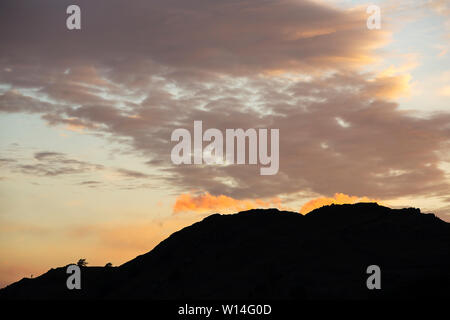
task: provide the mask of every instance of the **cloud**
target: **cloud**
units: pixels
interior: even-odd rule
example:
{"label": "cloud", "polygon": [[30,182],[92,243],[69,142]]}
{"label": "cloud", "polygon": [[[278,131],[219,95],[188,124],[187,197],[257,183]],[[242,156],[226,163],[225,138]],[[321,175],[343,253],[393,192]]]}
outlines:
{"label": "cloud", "polygon": [[25,164],[18,164],[15,168],[24,174],[28,174],[40,176],[55,176],[73,174],[77,174],[100,170],[104,168],[102,165],[95,164],[68,158],[65,154],[54,152],[36,152],[33,157],[37,160],[37,163]]}
{"label": "cloud", "polygon": [[304,204],[300,210],[301,214],[305,214],[315,209],[325,206],[333,204],[353,204],[359,202],[378,202],[378,200],[365,197],[351,196],[341,193],[337,193],[332,197],[321,197],[311,200]]}
{"label": "cloud", "polygon": [[94,188],[101,184],[101,182],[100,181],[88,180],[87,181],[83,181],[79,183],[80,185],[87,186],[93,188]]}
{"label": "cloud", "polygon": [[368,94],[373,97],[384,99],[393,99],[398,98],[404,96],[408,96],[411,92],[411,86],[410,82],[413,77],[409,74],[401,74],[403,75],[387,76],[380,76],[372,80],[368,87]]}
{"label": "cloud", "polygon": [[9,165],[7,164],[15,163],[17,160],[9,158],[0,158],[0,166]]}
{"label": "cloud", "polygon": [[[162,77],[155,81],[152,93],[138,103],[127,104],[127,110],[113,105],[89,105],[66,107],[56,113],[43,113],[52,125],[65,124],[68,118],[90,128],[91,132],[108,135],[113,139],[131,146],[144,162],[161,170],[161,178],[182,192],[193,189],[206,191],[213,195],[226,195],[237,199],[266,198],[303,191],[329,195],[339,192],[350,194],[362,193],[372,197],[389,198],[406,195],[443,193],[448,188],[445,173],[439,166],[444,159],[439,152],[447,147],[450,134],[449,122],[450,116],[446,113],[435,114],[428,117],[418,117],[413,113],[400,110],[396,103],[377,98],[377,93],[382,92],[386,86],[367,80],[371,76],[352,73],[337,73],[329,76],[295,81],[281,77],[251,76],[237,79],[223,76],[220,81],[198,82],[189,77],[172,84],[180,96],[175,96],[169,85],[172,80]],[[205,128],[217,128],[223,131],[228,128],[280,128],[280,171],[275,177],[264,177],[259,175],[257,166],[173,166],[170,160],[171,145],[170,140],[171,132],[178,127],[192,129],[194,120],[202,120]],[[45,166],[39,163],[25,166],[20,170],[41,175],[63,174],[69,163],[62,161],[63,170],[59,171],[57,166]],[[88,168],[79,163],[71,162],[69,168]],[[343,120],[348,126],[343,128],[335,119]],[[50,157],[40,162],[49,162]]]}
{"label": "cloud", "polygon": [[117,169],[117,172],[126,177],[135,178],[139,179],[140,178],[148,178],[151,176],[149,175],[141,172],[125,169],[119,169],[121,168]]}
{"label": "cloud", "polygon": [[[47,151],[34,152],[32,159],[22,156],[16,159],[12,158],[0,158],[0,166],[13,172],[19,172],[26,175],[55,178],[62,176],[70,176],[76,181],[75,184],[92,188],[111,186],[123,189],[130,189],[154,187],[152,184],[147,182],[150,178],[155,181],[155,176],[138,171],[120,168],[109,167],[85,161],[74,159],[63,153]],[[79,181],[80,178],[90,180],[85,180]],[[102,176],[97,174],[102,172]]]}
{"label": "cloud", "polygon": [[[445,112],[424,117],[400,109],[393,99],[408,92],[410,81],[406,73],[411,63],[380,73],[363,72],[359,67],[377,59],[376,49],[389,40],[389,26],[374,32],[367,30],[365,20],[368,16],[363,9],[343,10],[308,1],[205,1],[135,1],[131,8],[122,1],[108,1],[106,13],[100,2],[81,1],[84,28],[79,32],[67,32],[63,15],[68,1],[44,1],[38,6],[29,3],[19,11],[17,2],[5,2],[9,13],[0,12],[0,18],[7,27],[0,30],[5,45],[0,55],[0,80],[6,87],[0,94],[0,111],[36,113],[50,125],[77,126],[85,133],[99,135],[122,144],[152,168],[159,170],[159,178],[171,186],[176,194],[200,189],[216,197],[222,195],[235,199],[264,199],[304,192],[331,196],[337,192],[366,195],[372,198],[386,199],[404,196],[446,194],[449,186],[445,171],[441,167],[450,136],[450,114]],[[179,128],[192,129],[194,120],[202,120],[205,128],[217,128],[223,131],[228,128],[280,128],[280,169],[276,176],[260,176],[258,166],[174,166],[170,160],[172,130]],[[89,164],[51,160],[59,157],[55,155],[20,168],[22,172],[47,176],[89,170]],[[121,175],[145,180],[146,175],[121,171]]]}
{"label": "cloud", "polygon": [[174,213],[187,212],[206,212],[210,213],[217,212],[234,212],[265,207],[272,207],[281,208],[281,200],[277,198],[266,201],[259,199],[238,200],[224,195],[214,196],[208,193],[198,195],[182,194],[178,196],[174,205],[173,210]]}
{"label": "cloud", "polygon": [[8,91],[0,95],[0,111],[8,113],[22,112],[27,113],[43,113],[53,111],[56,109],[52,104],[45,102],[39,100],[32,97],[26,96],[15,90],[8,90]]}
{"label": "cloud", "polygon": [[[37,152],[34,154],[34,158],[38,160],[49,160],[50,158],[50,162],[53,158],[53,160],[57,159],[62,160],[62,158],[65,156],[61,153],[44,151],[42,152]],[[65,161],[64,159],[63,161]]]}
{"label": "cloud", "polygon": [[[79,63],[94,62],[98,56],[103,56],[103,65],[117,66],[128,57],[146,69],[162,65],[180,68],[201,69],[214,72],[232,72],[236,74],[274,70],[314,70],[326,68],[349,68],[363,64],[374,59],[373,49],[384,44],[389,37],[386,31],[372,32],[365,27],[367,15],[362,8],[353,10],[340,10],[311,1],[275,0],[218,1],[194,0],[188,2],[181,0],[136,0],[131,7],[123,1],[116,0],[95,2],[83,0],[77,2],[81,9],[83,23],[81,32],[67,32],[65,25],[65,9],[72,2],[43,0],[39,6],[32,5],[22,6],[13,1],[6,1],[0,18],[8,28],[0,31],[0,35],[4,44],[2,57],[18,61],[25,56],[54,62],[54,66],[61,66],[68,61]],[[99,73],[88,64],[77,79],[80,84],[88,78],[96,79],[95,84],[105,84],[98,78]],[[51,87],[65,100],[80,97],[67,91],[68,95],[62,96],[58,86],[65,86],[63,82]],[[15,77],[16,82],[31,85],[36,78]],[[146,79],[133,77],[126,80],[129,84],[140,84]],[[14,74],[17,68],[11,67],[7,73]]]}

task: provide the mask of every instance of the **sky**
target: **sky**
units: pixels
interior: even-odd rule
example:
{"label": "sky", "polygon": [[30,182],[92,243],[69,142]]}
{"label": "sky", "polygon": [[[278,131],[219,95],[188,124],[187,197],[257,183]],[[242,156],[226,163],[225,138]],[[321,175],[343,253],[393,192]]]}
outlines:
{"label": "sky", "polygon": [[[418,207],[450,222],[450,3],[445,0],[354,1],[338,0],[136,0],[131,3],[123,0],[73,1],[58,0],[22,1],[3,0],[0,4],[0,288],[23,277],[37,276],[55,266],[63,266],[85,257],[90,265],[120,264],[148,251],[172,233],[215,212],[228,213],[259,207],[273,207],[305,213],[321,205],[372,200],[391,207]],[[202,120],[204,129],[255,128],[279,128],[279,172],[275,175],[260,175],[258,165],[174,165],[171,160],[171,133],[179,127],[193,131],[193,122]],[[68,30],[66,7],[75,3],[81,8],[81,30]],[[381,29],[367,29],[368,5],[381,7]]]}

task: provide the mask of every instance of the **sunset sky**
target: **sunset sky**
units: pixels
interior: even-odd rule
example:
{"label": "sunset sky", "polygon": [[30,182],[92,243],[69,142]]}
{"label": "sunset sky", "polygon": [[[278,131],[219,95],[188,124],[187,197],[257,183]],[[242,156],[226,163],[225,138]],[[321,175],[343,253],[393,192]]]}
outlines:
{"label": "sunset sky", "polygon": [[[392,207],[420,207],[423,212],[434,212],[442,219],[450,221],[450,2],[446,0],[353,1],[349,0],[134,0],[34,1],[2,0],[0,4],[0,286],[86,258],[90,265],[120,264],[150,250],[171,233],[214,212],[229,213],[256,207],[275,207],[304,213],[315,207],[334,202],[376,201]],[[170,156],[174,143],[169,139],[175,128],[193,129],[193,120],[202,120],[204,128],[278,128],[280,132],[280,166],[277,175],[261,176],[256,165],[173,165]],[[368,30],[366,9],[371,3],[381,7],[381,30]],[[68,30],[66,9],[72,3],[81,7],[81,30]]]}

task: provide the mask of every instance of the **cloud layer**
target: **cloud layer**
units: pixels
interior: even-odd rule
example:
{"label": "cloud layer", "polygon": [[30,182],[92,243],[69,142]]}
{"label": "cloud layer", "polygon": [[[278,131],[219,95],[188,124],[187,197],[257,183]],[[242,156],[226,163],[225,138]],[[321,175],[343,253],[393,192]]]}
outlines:
{"label": "cloud layer", "polygon": [[[82,12],[82,31],[67,31],[65,27],[67,1],[43,1],[38,5],[6,0],[0,13],[2,46],[0,57],[0,112],[39,114],[48,124],[70,126],[131,146],[137,155],[150,166],[159,169],[164,180],[179,191],[202,190],[213,196],[224,195],[235,199],[268,198],[301,191],[329,195],[339,192],[382,199],[402,196],[446,194],[449,186],[441,163],[448,160],[450,117],[448,113],[435,114],[425,118],[400,110],[392,99],[405,91],[408,79],[401,75],[381,76],[361,71],[359,67],[377,59],[376,49],[386,43],[390,35],[388,31],[369,31],[366,27],[364,10],[340,10],[310,1],[263,1],[249,0],[216,1],[196,0],[134,1],[133,6],[117,1],[79,1]],[[276,176],[261,177],[257,166],[173,166],[170,160],[170,134],[177,127],[192,129],[194,120],[202,120],[205,128],[280,128],[280,170]],[[34,166],[27,169],[29,173],[49,174],[57,172]],[[145,175],[132,173],[130,168],[122,173],[145,179]]]}

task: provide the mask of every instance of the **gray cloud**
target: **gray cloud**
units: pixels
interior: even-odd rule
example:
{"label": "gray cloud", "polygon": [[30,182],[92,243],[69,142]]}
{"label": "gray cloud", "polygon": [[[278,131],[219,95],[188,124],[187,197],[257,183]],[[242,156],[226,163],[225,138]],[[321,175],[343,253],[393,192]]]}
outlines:
{"label": "gray cloud", "polygon": [[[213,194],[225,194],[237,197],[262,197],[301,191],[309,191],[324,194],[339,192],[385,198],[416,194],[444,194],[448,189],[445,173],[438,166],[442,159],[437,152],[448,148],[450,115],[438,114],[425,118],[399,110],[396,103],[372,99],[366,94],[372,84],[356,74],[334,76],[313,81],[292,83],[288,85],[276,84],[280,80],[257,77],[247,79],[242,89],[233,87],[232,82],[208,83],[212,88],[205,90],[202,86],[185,97],[174,98],[169,95],[162,102],[163,106],[154,105],[150,97],[126,111],[116,107],[87,105],[67,109],[67,116],[98,130],[124,138],[142,155],[149,158],[150,165],[160,167],[167,182],[184,189],[195,189],[206,190]],[[194,120],[203,120],[205,128],[212,127],[221,129],[259,127],[280,128],[280,170],[277,176],[264,177],[258,175],[258,168],[249,166],[205,167],[187,166],[175,167],[170,164],[170,133],[177,127],[192,128]],[[126,170],[117,170],[122,174],[136,178],[144,178],[148,175]],[[38,159],[59,159],[58,154],[40,153],[34,156]],[[342,127],[336,119],[340,118],[348,123],[349,127]],[[25,167],[27,171],[44,170],[40,167]],[[55,117],[56,122],[65,119]]]}
{"label": "gray cloud", "polygon": [[110,187],[129,190],[133,189],[150,188],[148,187],[156,188],[153,184],[149,183],[149,178],[153,181],[158,180],[159,177],[138,171],[121,168],[115,168],[89,162],[69,158],[66,154],[58,152],[42,151],[34,153],[32,159],[23,156],[17,159],[9,158],[0,158],[0,166],[7,170],[33,176],[46,177],[58,177],[71,175],[77,181],[79,178],[94,177],[96,173],[107,170],[113,173],[120,175],[123,179],[112,181],[85,180],[74,182],[78,185],[91,188],[106,187]]}
{"label": "gray cloud", "polygon": [[[216,1],[200,0],[135,0],[131,6],[124,0],[95,1],[81,0],[76,2],[82,9],[82,31],[70,32],[65,28],[66,8],[73,2],[42,0],[39,5],[19,3],[15,1],[3,1],[0,19],[6,28],[1,28],[0,34],[3,44],[3,57],[17,61],[25,58],[36,63],[31,67],[26,67],[29,74],[37,70],[37,64],[44,59],[52,62],[54,66],[62,66],[69,61],[73,64],[83,64],[102,55],[102,64],[119,69],[115,79],[125,76],[124,81],[139,85],[146,81],[138,71],[132,79],[126,75],[131,67],[136,71],[140,69],[158,69],[162,65],[184,68],[241,73],[284,68],[310,70],[332,67],[347,68],[361,63],[360,59],[371,56],[373,47],[387,36],[384,32],[370,32],[365,26],[365,10],[341,11],[309,1],[277,0],[220,0]],[[14,78],[23,85],[31,85],[40,78],[32,76]],[[50,80],[53,72],[47,72],[43,76]],[[122,63],[128,58],[133,58],[133,64]]]}
{"label": "gray cloud", "polygon": [[82,185],[94,185],[102,183],[98,181],[87,180],[89,181],[83,181],[79,184]]}
{"label": "gray cloud", "polygon": [[[387,32],[369,32],[365,26],[366,14],[362,11],[345,12],[307,1],[246,1],[167,0],[149,2],[135,1],[131,7],[124,1],[110,1],[103,7],[100,2],[80,2],[83,16],[83,29],[79,32],[65,31],[65,1],[29,4],[18,11],[19,2],[4,1],[0,19],[9,28],[0,28],[4,48],[0,54],[0,82],[12,87],[0,95],[0,112],[35,112],[51,125],[68,124],[86,128],[91,134],[104,134],[130,147],[150,166],[160,169],[162,179],[180,190],[203,190],[215,194],[225,194],[238,198],[261,197],[310,192],[331,195],[337,192],[380,198],[429,194],[440,195],[448,194],[448,182],[439,164],[444,160],[443,151],[449,149],[450,115],[445,113],[422,117],[400,110],[397,104],[384,98],[383,91],[392,86],[395,78],[368,80],[375,75],[358,73],[356,67],[374,57],[373,49],[385,40]],[[260,176],[256,166],[197,167],[193,166],[171,166],[171,131],[179,127],[192,128],[194,120],[202,120],[205,128],[280,128],[280,172],[275,176]],[[41,153],[34,156],[39,163],[22,165],[21,172],[48,176],[96,170],[101,167],[69,159],[58,153]],[[121,169],[119,173],[132,178],[148,178],[147,174]],[[286,78],[275,72],[290,69],[299,79]],[[32,95],[24,95],[24,89],[34,89]],[[348,124],[347,128],[340,125],[338,119]],[[311,76],[303,80],[304,73]]]}
{"label": "gray cloud", "polygon": [[131,170],[123,169],[117,169],[117,173],[118,172],[124,176],[127,177],[140,179],[138,178],[149,178],[150,176],[150,175],[140,172]]}
{"label": "gray cloud", "polygon": [[39,162],[30,164],[19,164],[15,167],[22,173],[40,176],[55,176],[71,174],[77,174],[101,170],[105,167],[101,165],[95,164],[68,158],[64,154],[55,152],[39,152],[34,154],[34,158]]}

